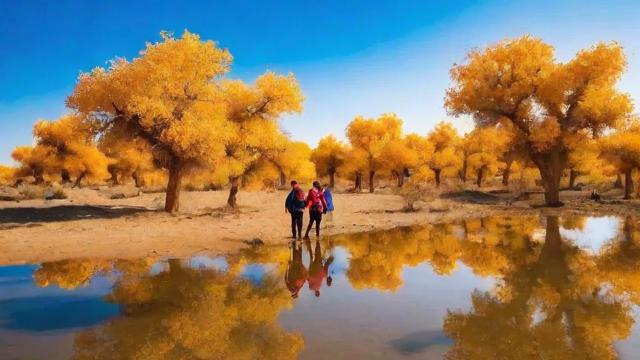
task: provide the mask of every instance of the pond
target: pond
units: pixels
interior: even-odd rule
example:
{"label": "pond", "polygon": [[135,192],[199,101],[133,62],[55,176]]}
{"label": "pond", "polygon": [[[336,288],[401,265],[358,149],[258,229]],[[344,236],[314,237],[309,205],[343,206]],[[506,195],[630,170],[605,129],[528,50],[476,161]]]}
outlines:
{"label": "pond", "polygon": [[634,218],[600,217],[552,217],[520,216],[471,219],[459,222],[338,236],[281,246],[258,247],[223,257],[194,256],[188,259],[77,259],[30,265],[0,267],[0,359],[296,359],[442,359],[640,359],[640,331],[635,323],[640,317],[640,224]]}

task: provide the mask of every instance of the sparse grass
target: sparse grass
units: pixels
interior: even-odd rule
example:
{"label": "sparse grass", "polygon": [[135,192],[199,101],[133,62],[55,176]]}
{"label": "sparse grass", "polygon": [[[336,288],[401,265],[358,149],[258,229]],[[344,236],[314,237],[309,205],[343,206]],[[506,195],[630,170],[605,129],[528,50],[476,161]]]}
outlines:
{"label": "sparse grass", "polygon": [[22,184],[17,187],[18,193],[22,199],[44,199],[48,200],[59,199],[66,199],[67,195],[64,190],[64,188],[57,184],[47,185]]}

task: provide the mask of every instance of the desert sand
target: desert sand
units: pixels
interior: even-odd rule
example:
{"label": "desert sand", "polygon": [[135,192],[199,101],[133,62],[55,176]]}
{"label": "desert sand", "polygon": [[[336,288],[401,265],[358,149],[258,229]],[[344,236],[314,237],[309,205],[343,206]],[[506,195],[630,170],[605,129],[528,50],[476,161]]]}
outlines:
{"label": "desert sand", "polygon": [[[24,264],[75,258],[131,258],[167,256],[182,257],[198,254],[216,255],[230,253],[247,246],[246,242],[257,238],[266,244],[286,244],[290,235],[289,215],[284,212],[285,191],[240,192],[238,200],[241,207],[236,213],[225,209],[227,191],[182,191],[181,212],[174,216],[161,211],[164,199],[164,193],[145,193],[135,197],[120,199],[110,199],[115,190],[74,189],[68,191],[68,198],[61,200],[0,201],[0,264]],[[536,208],[536,198],[526,201],[512,202],[495,195],[477,197],[474,192],[451,198],[440,198],[428,203],[418,203],[419,212],[403,212],[404,200],[384,189],[377,193],[342,193],[334,194],[335,211],[332,222],[323,221],[322,237],[342,233],[349,233],[499,214],[540,213],[557,211],[579,213],[617,213],[621,215],[637,213],[639,204],[635,202],[607,202],[599,204],[587,201],[586,193],[574,192],[561,210]]]}

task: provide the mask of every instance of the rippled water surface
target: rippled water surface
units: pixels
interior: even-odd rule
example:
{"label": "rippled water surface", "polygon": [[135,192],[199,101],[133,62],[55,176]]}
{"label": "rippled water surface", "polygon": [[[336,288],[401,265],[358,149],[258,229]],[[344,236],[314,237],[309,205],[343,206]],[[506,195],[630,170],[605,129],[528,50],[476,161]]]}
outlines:
{"label": "rippled water surface", "polygon": [[635,322],[640,318],[640,224],[634,218],[598,217],[497,217],[334,237],[276,247],[261,247],[225,257],[194,256],[188,259],[74,259],[33,265],[0,267],[0,359],[327,359],[442,359],[640,359],[640,332]]}

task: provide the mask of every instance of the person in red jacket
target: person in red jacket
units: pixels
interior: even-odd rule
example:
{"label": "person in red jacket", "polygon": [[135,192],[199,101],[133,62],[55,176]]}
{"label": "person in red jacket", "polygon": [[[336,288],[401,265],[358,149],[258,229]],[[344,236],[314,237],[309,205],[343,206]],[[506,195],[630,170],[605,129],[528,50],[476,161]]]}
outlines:
{"label": "person in red jacket", "polygon": [[320,224],[322,219],[322,215],[327,212],[327,205],[321,185],[318,181],[313,181],[313,187],[309,190],[306,201],[307,201],[307,207],[309,207],[310,220],[306,231],[304,239],[309,239],[309,233],[314,223],[315,223],[316,237],[320,237]]}

